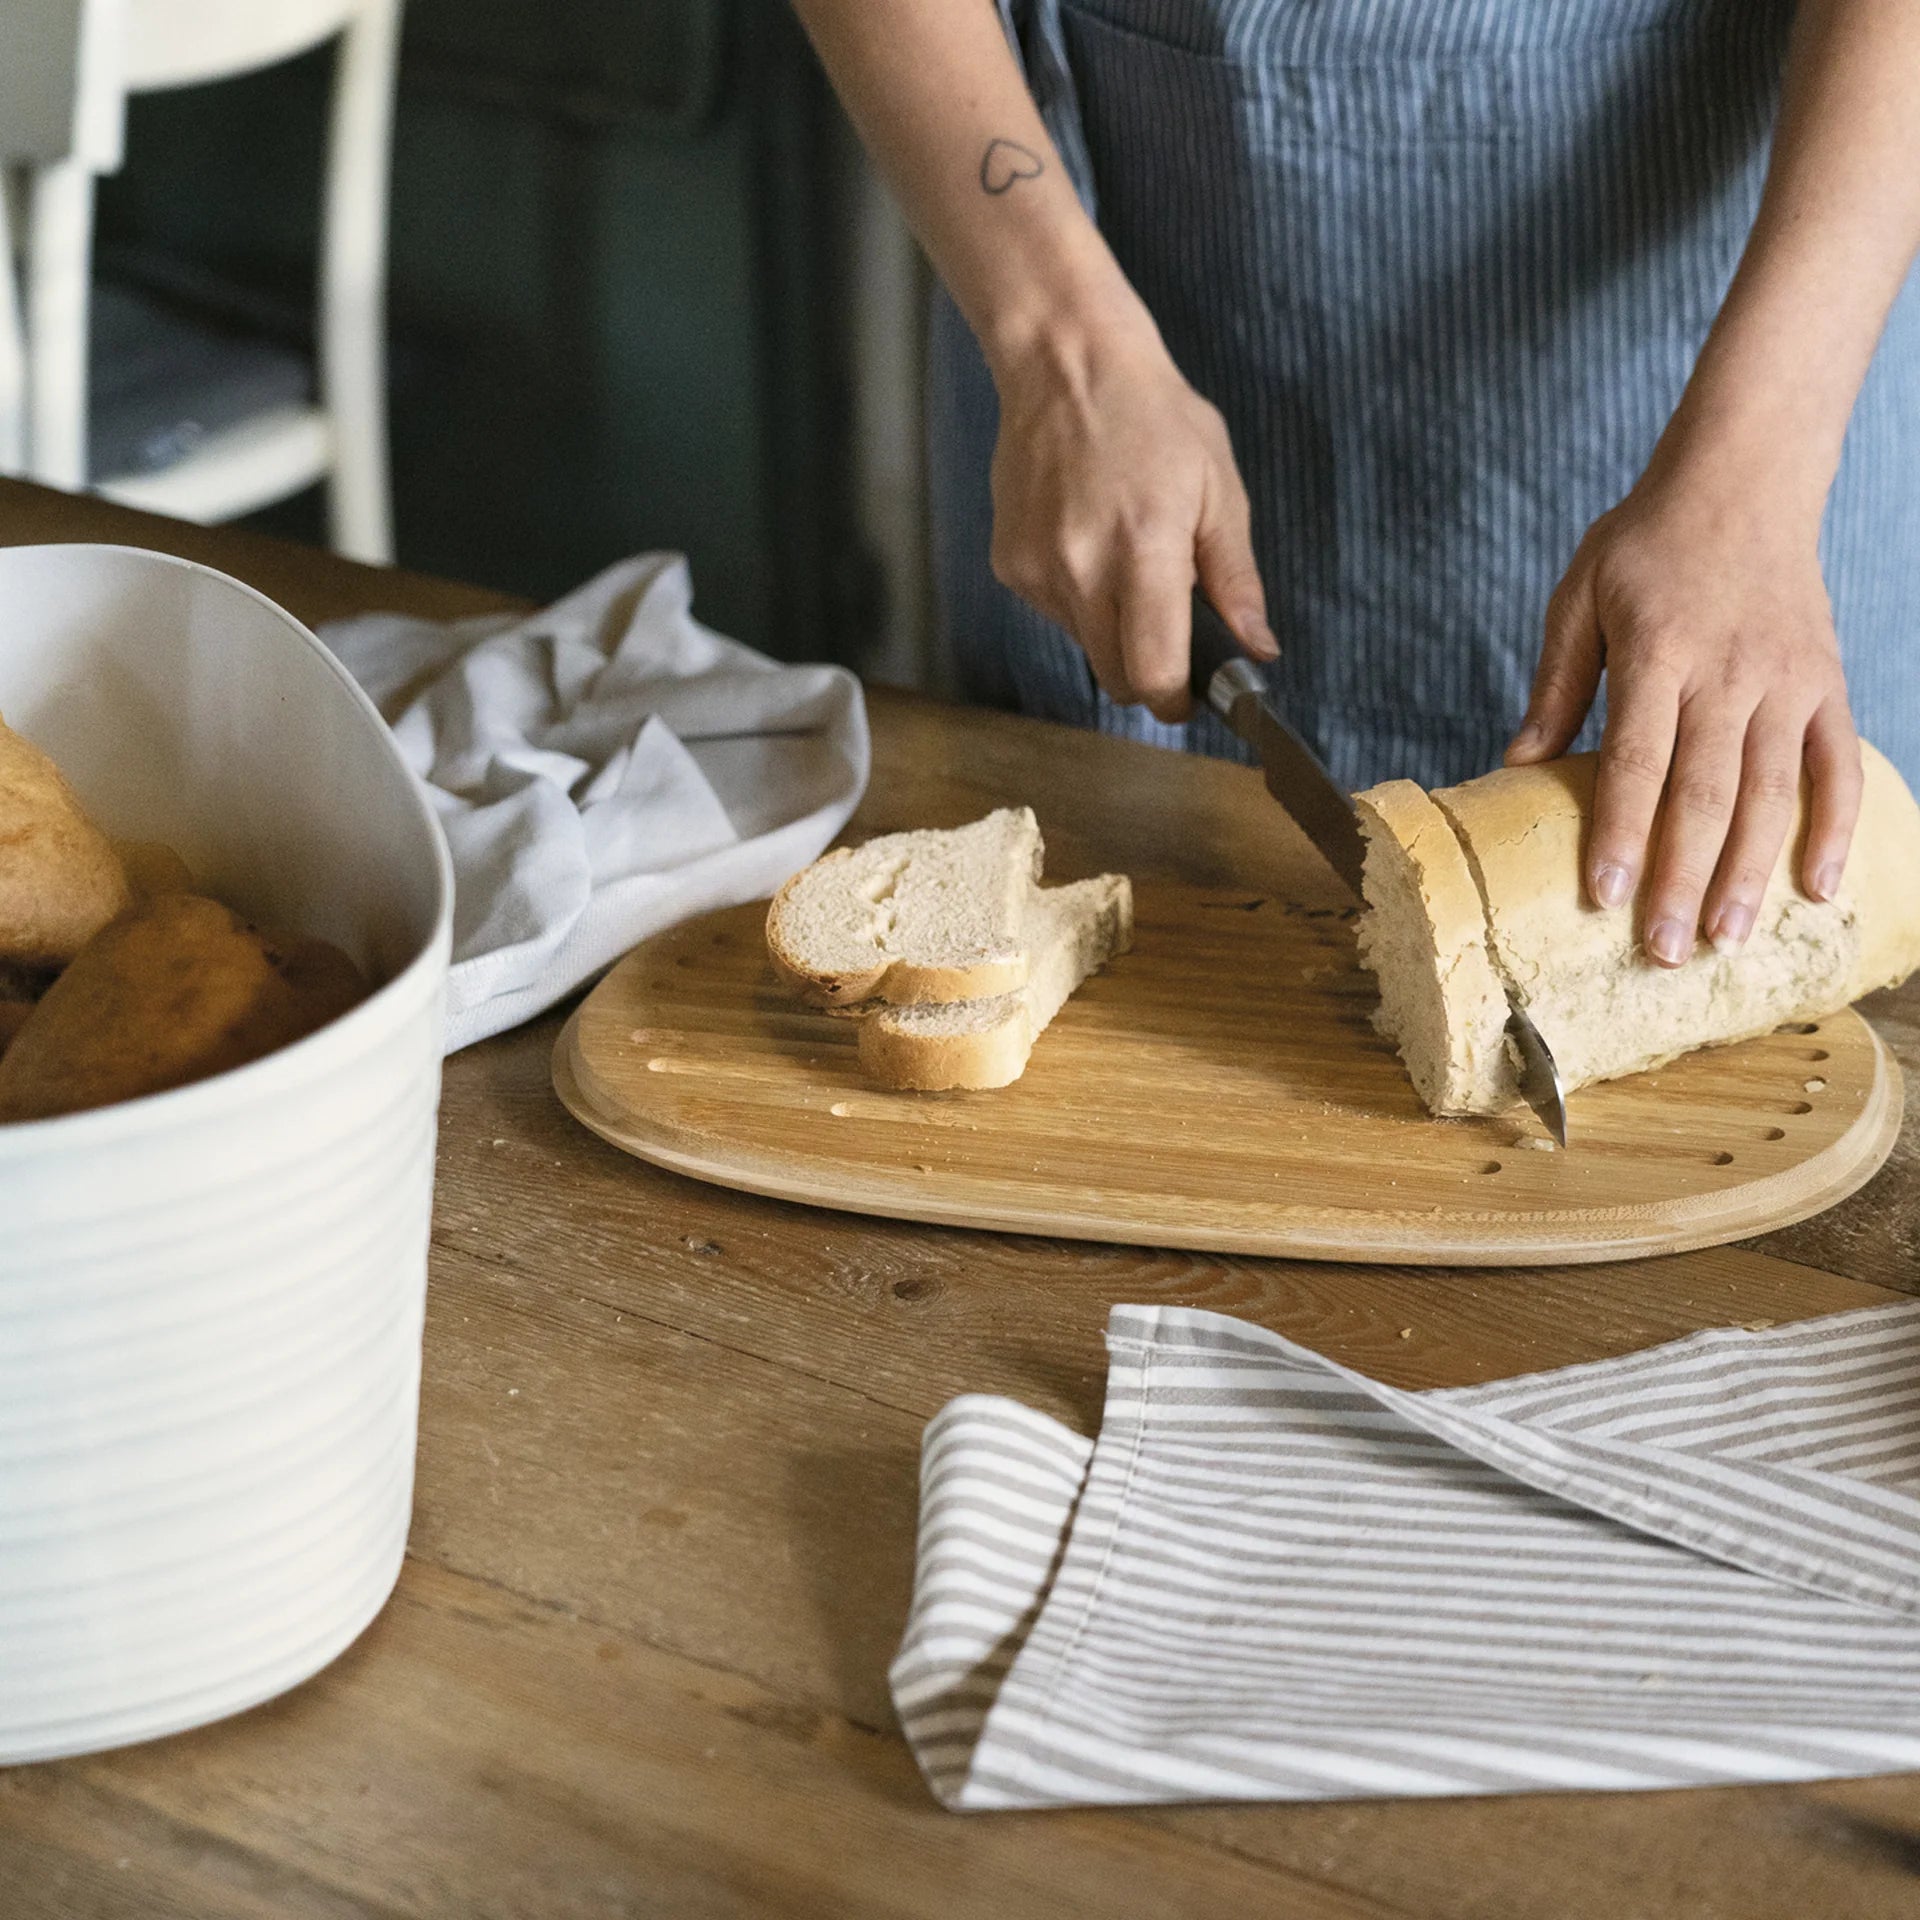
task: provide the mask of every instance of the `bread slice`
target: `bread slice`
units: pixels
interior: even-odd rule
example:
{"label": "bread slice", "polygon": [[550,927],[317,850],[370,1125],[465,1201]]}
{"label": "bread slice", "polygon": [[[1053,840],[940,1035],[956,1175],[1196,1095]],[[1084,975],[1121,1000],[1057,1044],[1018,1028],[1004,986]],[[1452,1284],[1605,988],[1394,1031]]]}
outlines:
{"label": "bread slice", "polygon": [[35,745],[0,722],[0,961],[30,968],[59,968],[132,901],[132,891],[112,845],[92,822],[53,761]]}
{"label": "bread slice", "polygon": [[1506,998],[1490,958],[1480,893],[1454,830],[1429,796],[1411,781],[1395,779],[1355,798],[1366,844],[1363,884],[1368,908],[1357,931],[1362,962],[1375,973],[1382,996],[1373,1024],[1396,1043],[1426,1107],[1437,1115],[1499,1110],[1518,1092],[1505,1044]]}
{"label": "bread slice", "polygon": [[1035,1041],[1070,995],[1093,971],[1132,944],[1131,884],[1124,876],[1107,875],[1057,888],[1031,890],[1023,929],[1030,966],[1025,984],[1012,992],[956,1002],[880,1008],[864,1020],[857,1035],[861,1065],[875,1080],[894,1088],[928,1090],[998,1088],[1015,1081],[1025,1069]]}
{"label": "bread slice", "polygon": [[1041,837],[1031,809],[1002,809],[957,830],[900,832],[828,854],[788,882],[770,904],[766,929],[768,952],[777,971],[811,1003],[834,1008],[873,998],[895,1005],[963,1001],[1013,992],[1029,978],[1023,923],[1042,859]]}
{"label": "bread slice", "polygon": [[[1545,1036],[1567,1089],[1648,1069],[1695,1048],[1765,1034],[1786,1021],[1819,1017],[1920,968],[1920,810],[1897,771],[1875,749],[1863,745],[1866,793],[1842,889],[1832,902],[1811,902],[1796,887],[1805,803],[1764,895],[1753,933],[1741,947],[1722,952],[1703,942],[1680,968],[1659,968],[1643,955],[1641,902],[1605,911],[1585,899],[1581,868],[1598,762],[1593,754],[1497,771],[1430,797],[1451,828],[1479,898],[1485,958],[1497,983],[1512,987]],[[1369,845],[1362,955],[1381,983],[1383,1029],[1394,1035],[1422,1097],[1434,1112],[1500,1112],[1520,1099],[1514,1063],[1504,1044],[1505,1006],[1462,973],[1464,898],[1431,836],[1431,820],[1395,782],[1358,796]]]}

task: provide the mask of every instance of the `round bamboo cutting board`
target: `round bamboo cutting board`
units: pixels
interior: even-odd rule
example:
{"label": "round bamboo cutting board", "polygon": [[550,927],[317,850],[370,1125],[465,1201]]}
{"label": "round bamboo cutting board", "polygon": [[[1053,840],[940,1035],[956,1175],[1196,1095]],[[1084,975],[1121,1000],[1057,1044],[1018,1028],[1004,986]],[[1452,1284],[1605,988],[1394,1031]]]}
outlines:
{"label": "round bamboo cutting board", "polygon": [[927,1094],[879,1090],[859,1072],[853,1022],[800,1007],[766,963],[761,904],[706,915],[646,942],[616,966],[575,1013],[555,1048],[555,1087],[585,1125],[646,1161],[731,1187],[841,1209],[979,1228],[1259,1255],[1450,1264],[1566,1263],[1675,1251],[1723,1242],[1803,1219],[1857,1189],[1886,1159],[1901,1123],[1900,1071],[1868,1025],[1851,1010],[1572,1095],[1570,1151],[1555,1151],[1530,1113],[1438,1122],[1425,1114],[1391,1046],[1372,1030],[1373,982],[1357,965],[1349,915],[1247,895],[1152,884],[1137,889],[1135,949],[1085,985],[1041,1038],[1022,1080],[994,1092]]}

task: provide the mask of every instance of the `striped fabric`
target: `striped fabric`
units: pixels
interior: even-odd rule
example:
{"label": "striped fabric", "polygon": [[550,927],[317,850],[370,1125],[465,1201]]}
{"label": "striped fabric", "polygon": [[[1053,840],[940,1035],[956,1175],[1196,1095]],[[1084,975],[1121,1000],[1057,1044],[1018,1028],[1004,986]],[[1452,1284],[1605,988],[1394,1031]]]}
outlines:
{"label": "striped fabric", "polygon": [[1920,1304],[1904,1303],[1764,1331],[1712,1330],[1644,1353],[1470,1389],[1397,1391],[1254,1326],[1198,1310],[1120,1306],[1111,1314],[1108,1400],[1097,1444],[1009,1401],[970,1395],[944,1408],[926,1432],[917,1585],[892,1684],[898,1714],[934,1793],[951,1808],[1636,1788],[1859,1775],[1920,1766]]}
{"label": "striped fabric", "polygon": [[[1002,0],[1035,97],[1074,177],[1186,375],[1224,412],[1254,505],[1256,545],[1285,656],[1276,690],[1339,776],[1354,787],[1399,774],[1439,785],[1494,766],[1525,705],[1548,597],[1589,523],[1628,491],[1673,408],[1750,230],[1767,162],[1790,0]],[[1104,700],[1068,639],[991,580],[988,469],[998,416],[992,385],[958,315],[943,301],[934,314],[929,400],[936,571],[951,645],[971,697],[1119,733],[1219,752],[1238,746],[1209,715],[1190,734]],[[1920,279],[1900,298],[1855,413],[1822,548],[1858,720],[1912,782],[1920,785],[1920,676],[1911,669],[1920,587]]]}

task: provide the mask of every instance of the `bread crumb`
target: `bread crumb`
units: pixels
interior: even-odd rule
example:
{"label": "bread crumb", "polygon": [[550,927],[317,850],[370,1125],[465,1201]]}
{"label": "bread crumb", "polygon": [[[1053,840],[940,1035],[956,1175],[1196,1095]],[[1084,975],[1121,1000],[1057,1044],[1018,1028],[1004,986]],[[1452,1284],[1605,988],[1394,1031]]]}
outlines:
{"label": "bread crumb", "polygon": [[1776,1320],[1769,1318],[1762,1318],[1738,1323],[1741,1330],[1756,1332],[1772,1328],[1778,1324]]}
{"label": "bread crumb", "polygon": [[1816,1077],[1806,1080],[1803,1084],[1804,1092],[1815,1093],[1826,1090],[1827,1082],[1824,1078]]}
{"label": "bread crumb", "polygon": [[1406,1340],[1412,1338],[1415,1330],[1411,1327],[1406,1327],[1399,1330],[1399,1339]]}
{"label": "bread crumb", "polygon": [[1530,1137],[1522,1143],[1528,1150],[1547,1152],[1557,1151],[1557,1142],[1550,1137]]}
{"label": "bread crumb", "polygon": [[841,1101],[832,1104],[829,1109],[830,1114],[836,1117],[849,1117],[853,1110],[847,1102]]}

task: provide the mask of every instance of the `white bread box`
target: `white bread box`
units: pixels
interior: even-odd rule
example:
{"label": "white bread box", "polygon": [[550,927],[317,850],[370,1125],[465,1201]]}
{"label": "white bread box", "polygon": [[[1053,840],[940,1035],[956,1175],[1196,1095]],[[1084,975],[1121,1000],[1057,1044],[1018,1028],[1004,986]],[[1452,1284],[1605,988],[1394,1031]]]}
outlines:
{"label": "white bread box", "polygon": [[260,922],[333,939],[379,983],[371,998],[331,1026],[240,1071],[116,1107],[0,1128],[0,1763],[112,1747],[208,1722],[293,1687],[342,1651],[379,1611],[397,1579],[410,1517],[426,1257],[453,881],[439,828],[369,701],[302,625],[251,589],[207,569],[158,554],[106,546],[0,549],[0,714],[54,756],[108,833],[172,843],[205,887]]}

